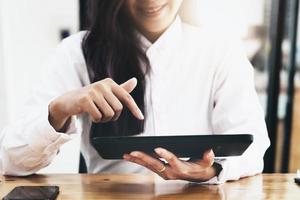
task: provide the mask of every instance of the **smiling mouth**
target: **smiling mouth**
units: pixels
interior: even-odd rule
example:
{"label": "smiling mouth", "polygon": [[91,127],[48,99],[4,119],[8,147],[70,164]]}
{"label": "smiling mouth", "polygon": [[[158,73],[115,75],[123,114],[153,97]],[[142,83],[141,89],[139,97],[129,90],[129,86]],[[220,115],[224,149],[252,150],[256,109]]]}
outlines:
{"label": "smiling mouth", "polygon": [[139,8],[139,11],[145,16],[149,17],[153,17],[159,15],[164,8],[166,7],[167,3],[159,6],[151,7],[143,7]]}

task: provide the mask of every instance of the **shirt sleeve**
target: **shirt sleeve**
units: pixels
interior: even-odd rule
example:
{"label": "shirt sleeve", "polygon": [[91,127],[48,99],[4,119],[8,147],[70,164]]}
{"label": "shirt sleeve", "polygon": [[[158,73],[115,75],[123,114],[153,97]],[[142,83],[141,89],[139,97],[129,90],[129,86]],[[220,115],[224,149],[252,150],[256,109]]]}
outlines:
{"label": "shirt sleeve", "polygon": [[0,135],[0,170],[1,174],[7,175],[26,176],[34,173],[50,164],[50,163],[57,153],[61,145],[65,143],[71,139],[70,133],[76,133],[76,117],[72,117],[69,127],[66,133],[55,132],[55,130],[50,124],[48,120],[48,105],[54,98],[66,92],[83,86],[79,73],[76,69],[68,51],[68,45],[64,40],[57,48],[54,54],[48,61],[39,80],[35,85],[34,89],[25,104],[23,110],[17,120],[5,128]]}
{"label": "shirt sleeve", "polygon": [[216,184],[223,183],[230,180],[237,180],[242,177],[251,176],[262,172],[263,168],[263,160],[264,154],[270,143],[268,136],[264,118],[264,112],[259,102],[258,96],[255,89],[254,80],[254,70],[247,58],[239,42],[232,42],[228,47],[223,50],[224,58],[220,63],[217,71],[215,75],[214,94],[213,93],[214,105],[212,116],[212,123],[215,134],[252,134],[254,138],[253,142],[241,157],[231,157],[224,160],[216,160],[217,163],[221,164],[223,169],[219,175],[208,182],[209,183]]}

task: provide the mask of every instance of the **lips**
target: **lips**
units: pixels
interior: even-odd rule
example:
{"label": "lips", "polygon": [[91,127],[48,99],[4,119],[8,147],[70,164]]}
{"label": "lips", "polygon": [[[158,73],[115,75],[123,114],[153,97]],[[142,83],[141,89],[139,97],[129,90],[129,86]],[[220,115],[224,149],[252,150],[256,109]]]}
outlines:
{"label": "lips", "polygon": [[159,14],[163,9],[164,8],[165,8],[167,4],[162,4],[164,5],[154,6],[150,6],[140,7],[138,8],[141,13],[146,16],[155,16]]}

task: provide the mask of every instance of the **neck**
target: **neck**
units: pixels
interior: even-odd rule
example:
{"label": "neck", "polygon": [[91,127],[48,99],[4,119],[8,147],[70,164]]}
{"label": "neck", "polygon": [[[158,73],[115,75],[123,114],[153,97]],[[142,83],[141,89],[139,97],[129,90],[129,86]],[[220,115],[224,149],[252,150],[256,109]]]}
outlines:
{"label": "neck", "polygon": [[141,32],[151,43],[155,43],[160,36],[165,32],[167,28],[166,28],[162,30],[157,32],[141,31]]}
{"label": "neck", "polygon": [[158,31],[149,31],[138,26],[136,27],[138,31],[148,39],[151,43],[155,43],[159,38],[172,24],[176,20],[176,16],[166,27]]}

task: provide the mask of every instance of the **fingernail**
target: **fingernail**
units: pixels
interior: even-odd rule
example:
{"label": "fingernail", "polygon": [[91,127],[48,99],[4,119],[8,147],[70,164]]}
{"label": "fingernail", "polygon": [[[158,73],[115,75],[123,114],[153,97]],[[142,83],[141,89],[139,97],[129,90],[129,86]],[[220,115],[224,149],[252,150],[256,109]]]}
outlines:
{"label": "fingernail", "polygon": [[211,157],[209,158],[214,157],[214,153],[212,149],[209,151],[209,157]]}
{"label": "fingernail", "polygon": [[142,120],[144,120],[144,116],[142,112],[139,110],[138,111],[139,119]]}
{"label": "fingernail", "polygon": [[158,155],[162,154],[162,152],[161,148],[156,148],[154,151],[158,154],[160,154]]}
{"label": "fingernail", "polygon": [[123,155],[123,159],[125,159],[127,160],[131,157],[129,155],[125,154]]}
{"label": "fingernail", "polygon": [[137,82],[137,78],[134,77],[130,80]]}
{"label": "fingernail", "polygon": [[131,85],[137,85],[137,79],[135,78],[131,78],[129,81]]}
{"label": "fingernail", "polygon": [[131,152],[130,155],[136,157],[138,157],[138,153],[136,152]]}

